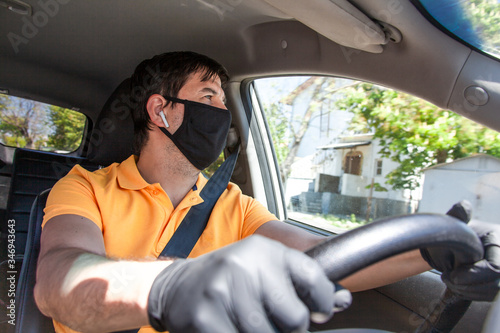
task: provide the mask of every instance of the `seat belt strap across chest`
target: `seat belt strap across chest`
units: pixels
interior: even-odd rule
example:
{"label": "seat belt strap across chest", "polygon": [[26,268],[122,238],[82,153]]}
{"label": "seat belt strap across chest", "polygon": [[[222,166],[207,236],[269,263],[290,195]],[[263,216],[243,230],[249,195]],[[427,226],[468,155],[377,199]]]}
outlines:
{"label": "seat belt strap across chest", "polygon": [[187,258],[191,252],[204,230],[207,224],[212,211],[217,201],[226,188],[228,184],[234,169],[239,152],[239,144],[236,149],[224,162],[216,171],[201,191],[200,195],[204,202],[191,207],[187,214],[159,256],[167,257]]}

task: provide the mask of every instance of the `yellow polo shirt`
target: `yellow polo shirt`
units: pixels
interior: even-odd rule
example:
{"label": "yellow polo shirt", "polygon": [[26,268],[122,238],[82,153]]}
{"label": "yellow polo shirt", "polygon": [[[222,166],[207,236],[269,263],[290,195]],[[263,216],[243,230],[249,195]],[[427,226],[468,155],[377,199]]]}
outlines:
{"label": "yellow polo shirt", "polygon": [[[168,196],[158,183],[150,184],[143,179],[137,168],[135,155],[121,163],[115,163],[106,168],[90,172],[77,165],[54,186],[48,197],[42,226],[53,217],[64,214],[75,214],[88,218],[102,230],[107,256],[124,259],[157,258],[191,207],[204,201],[198,194],[208,181],[200,174],[196,184],[175,209]],[[243,194],[237,185],[229,183],[227,188],[222,194],[214,207],[205,230],[193,249],[189,257],[195,257],[235,242],[253,234],[262,224],[278,219],[256,200]],[[75,332],[59,323],[55,322],[56,332]],[[153,328],[142,328],[141,333],[154,332]]]}

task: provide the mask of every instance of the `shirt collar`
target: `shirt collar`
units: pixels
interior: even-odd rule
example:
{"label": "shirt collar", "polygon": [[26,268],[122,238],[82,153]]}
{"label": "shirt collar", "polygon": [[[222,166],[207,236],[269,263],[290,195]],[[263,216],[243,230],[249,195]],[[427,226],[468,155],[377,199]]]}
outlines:
{"label": "shirt collar", "polygon": [[[138,169],[136,164],[138,157],[134,155],[132,155],[120,164],[117,168],[117,179],[120,187],[126,189],[135,190],[139,190],[147,187],[151,185],[143,179]],[[200,173],[198,176],[198,180],[191,190],[195,191],[200,191],[206,184],[208,180]]]}
{"label": "shirt collar", "polygon": [[138,156],[132,155],[120,164],[117,168],[117,177],[119,185],[124,189],[137,190],[150,186],[150,184],[145,181],[139,172],[136,163]]}

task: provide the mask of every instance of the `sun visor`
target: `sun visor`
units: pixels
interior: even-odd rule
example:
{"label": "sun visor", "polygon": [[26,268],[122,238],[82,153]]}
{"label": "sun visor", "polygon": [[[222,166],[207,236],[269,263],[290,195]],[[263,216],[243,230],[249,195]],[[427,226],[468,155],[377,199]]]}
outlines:
{"label": "sun visor", "polygon": [[346,0],[312,0],[308,1],[298,0],[264,0],[269,4],[302,23],[327,38],[341,45],[373,53],[382,53],[383,47],[389,40],[381,26],[373,21],[362,12]]}

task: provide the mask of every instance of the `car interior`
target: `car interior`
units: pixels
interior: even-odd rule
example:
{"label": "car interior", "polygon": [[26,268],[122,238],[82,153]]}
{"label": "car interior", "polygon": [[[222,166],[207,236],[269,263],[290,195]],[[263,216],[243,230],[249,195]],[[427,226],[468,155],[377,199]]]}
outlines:
{"label": "car interior", "polygon": [[[272,121],[264,111],[266,94],[277,87],[258,83],[263,79],[309,78],[317,76],[366,82],[412,95],[495,131],[500,131],[500,40],[487,48],[459,32],[432,11],[432,2],[413,0],[198,0],[145,0],[141,1],[107,0],[0,0],[0,96],[20,98],[64,108],[85,116],[80,140],[75,149],[43,149],[0,142],[0,220],[2,285],[0,297],[2,308],[1,327],[4,332],[53,332],[51,319],[38,312],[33,296],[44,203],[49,189],[76,164],[95,170],[126,159],[132,153],[133,125],[130,113],[130,76],[141,61],[163,52],[187,50],[204,54],[223,64],[230,74],[230,80],[224,88],[232,118],[233,133],[241,143],[241,150],[232,179],[244,193],[257,199],[281,220],[314,233],[346,241],[353,254],[344,264],[351,269],[359,261],[356,254],[367,243],[357,231],[341,233],[300,219],[292,213],[278,163],[277,148],[269,128]],[[442,314],[441,296],[446,290],[438,272],[430,271],[387,286],[353,294],[353,305],[324,324],[311,324],[310,331],[331,332],[425,332],[421,326],[426,320],[439,321],[443,332],[491,333],[500,331],[500,305],[484,302],[467,303],[462,312],[453,307],[452,314],[430,318],[434,314]],[[368,247],[364,251],[381,253],[379,259],[415,248],[427,242],[430,228],[440,228],[439,221],[402,216],[387,219],[387,228],[366,235],[368,240],[377,239],[376,250]],[[335,272],[343,269],[334,244],[314,254]],[[435,1],[435,7],[448,14],[467,5],[468,1]],[[498,1],[490,0],[496,11],[487,15],[494,19],[500,17]],[[15,234],[15,242],[9,247],[9,234]],[[448,211],[448,202],[443,200],[442,213]],[[7,121],[3,116],[0,120],[0,132]],[[500,184],[491,184],[498,192]],[[399,233],[407,236],[396,240]],[[14,302],[15,312],[8,307]],[[482,1],[472,1],[476,7]],[[37,126],[49,126],[40,121]],[[474,251],[467,247],[462,252]]]}

